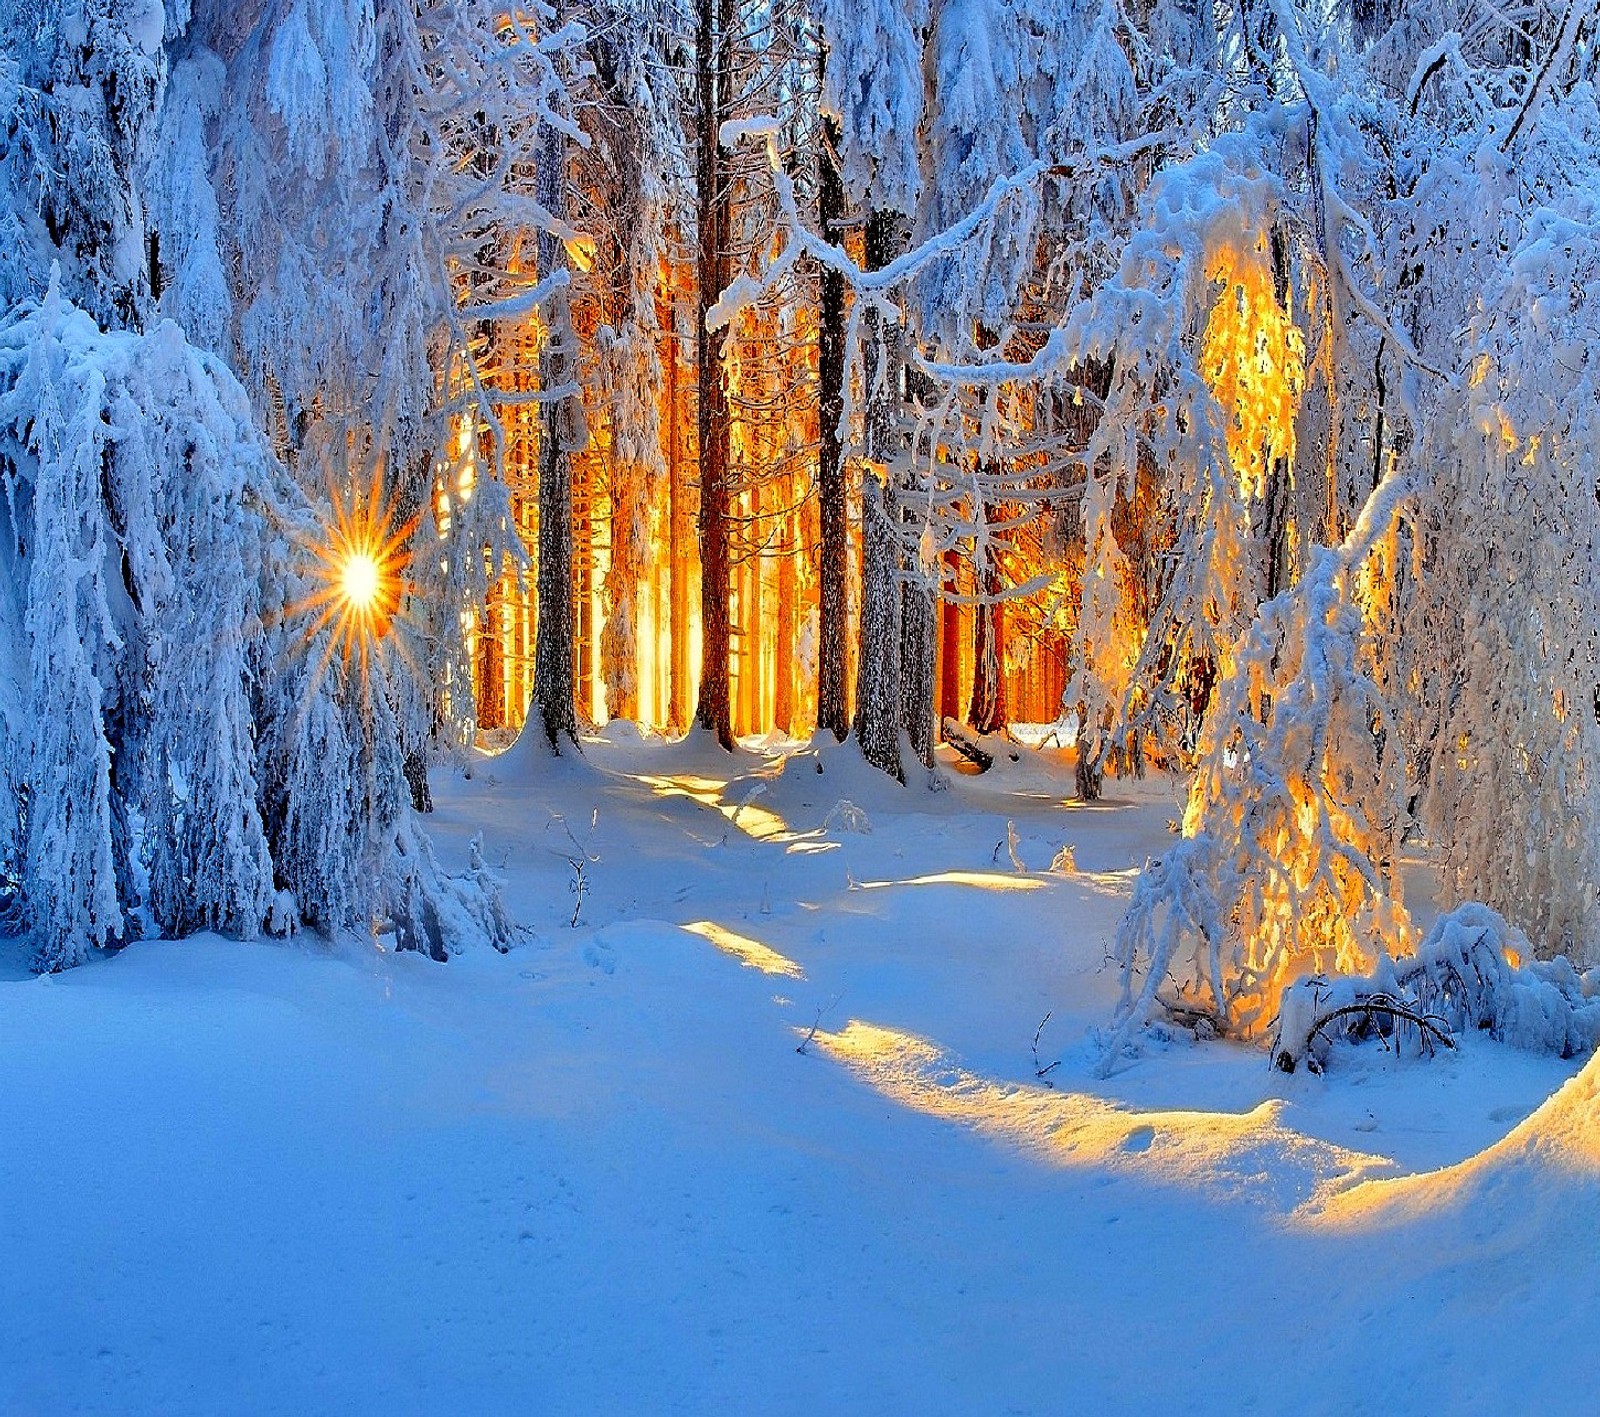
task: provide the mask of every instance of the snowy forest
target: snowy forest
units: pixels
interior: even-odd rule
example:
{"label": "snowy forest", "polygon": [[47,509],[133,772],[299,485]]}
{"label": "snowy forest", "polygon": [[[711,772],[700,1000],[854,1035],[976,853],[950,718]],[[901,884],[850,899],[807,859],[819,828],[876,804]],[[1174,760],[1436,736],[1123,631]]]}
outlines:
{"label": "snowy forest", "polygon": [[[4,1075],[78,1108],[126,1047],[159,1077],[204,1058],[188,1106],[229,1109],[250,1088],[200,1041],[227,1027],[307,1070],[454,1075],[467,1114],[555,1077],[609,1116],[590,1075],[660,1069],[693,1091],[727,1067],[663,1016],[766,1039],[756,1008],[789,1010],[776,1055],[743,1081],[802,1111],[847,1105],[794,1066],[823,1054],[867,1092],[1018,1161],[1059,1148],[1134,1185],[1254,1199],[1341,1235],[1474,1207],[1512,1166],[1524,1202],[1559,1228],[1599,1199],[1600,697],[1600,11],[1584,0],[535,0],[0,0],[0,991]],[[854,1347],[829,1327],[830,1289],[804,1331],[844,1343],[839,1362],[803,1365],[780,1314],[743,1315],[733,1350],[678,1352],[670,1323],[618,1367],[571,1335],[502,1354],[520,1389],[454,1367],[435,1393],[387,1349],[328,1388],[276,1364],[243,1410],[828,1410],[1005,1411],[992,1364],[1019,1338],[997,1293],[982,1300],[973,1366],[910,1378],[909,1332],[865,1324]],[[121,1399],[73,1359],[37,1351],[0,1382],[0,1410],[215,1410],[222,1368],[127,1369]],[[52,1208],[108,1157],[114,1112],[0,1162],[0,1214]],[[498,1193],[497,1145],[530,1172],[571,1141],[594,1190],[617,1185],[624,1155],[540,1111],[538,1136],[466,1133],[465,1171]],[[785,1189],[786,1149],[735,1156],[695,1123],[648,1121],[678,1182]],[[1495,1329],[1501,1387],[1414,1371],[1447,1412],[1530,1402],[1524,1347],[1550,1318],[1535,1306]],[[755,1211],[659,1251],[662,1274],[764,1256],[782,1287],[784,1250]],[[1195,1240],[1239,1245],[1261,1306],[1293,1243],[1210,1200]],[[1041,1270],[1029,1244],[1013,1269],[1103,1326],[1157,1299]],[[1109,1369],[1088,1409],[1061,1407],[1060,1370],[1023,1362],[1009,1410],[1140,1410]],[[1592,1240],[1516,1231],[1558,1276],[1553,1311],[1595,1279]],[[940,1169],[952,1142],[862,1113],[839,1134]],[[154,1175],[189,1164],[151,1089],[124,1097]],[[63,1261],[46,1229],[0,1219],[0,1242],[45,1269],[90,1273],[120,1239]],[[387,1228],[355,1309],[390,1288],[437,1307]],[[1471,1314],[1470,1254],[1416,1234],[1437,1291]],[[409,1160],[361,1150],[354,1176],[450,1172],[450,1141],[431,1132]],[[590,1258],[548,1258],[554,1294],[641,1239],[610,1224]],[[415,1017],[402,1026],[348,993],[377,969]],[[636,1325],[643,1292],[577,1306],[583,1325]],[[1348,1410],[1349,1389],[1305,1369],[1302,1410]],[[305,1030],[238,1002],[259,993],[322,1019]],[[734,1281],[709,1276],[689,1305],[701,1331]],[[161,1014],[172,1030],[128,1022],[118,978]],[[219,1195],[190,1180],[197,1212],[231,1235]],[[1143,1198],[1141,1257],[1174,1222]],[[466,1266],[460,1197],[439,1229]],[[1571,1399],[1560,1364],[1539,1371],[1550,1402]],[[307,1083],[309,1114],[354,1104]],[[859,1182],[812,1181],[824,1206]]]}

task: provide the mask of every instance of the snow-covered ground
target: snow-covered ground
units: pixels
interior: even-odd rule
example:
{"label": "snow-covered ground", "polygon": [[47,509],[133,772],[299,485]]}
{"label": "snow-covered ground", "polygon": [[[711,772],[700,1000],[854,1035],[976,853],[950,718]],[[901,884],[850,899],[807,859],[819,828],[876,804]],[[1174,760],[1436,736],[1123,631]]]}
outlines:
{"label": "snow-covered ground", "polygon": [[[31,979],[9,953],[0,970],[0,1412],[695,1413],[1505,1412],[1587,1407],[1600,1328],[1600,1073],[1472,1039],[1433,1061],[1340,1051],[1327,1077],[1281,1076],[1252,1048],[1174,1043],[1099,1081],[1088,1036],[1117,996],[1104,951],[1134,873],[1180,809],[1170,783],[1114,784],[1107,803],[1072,804],[1069,769],[1049,751],[932,793],[881,783],[843,751],[726,755],[702,742],[646,743],[620,725],[581,762],[549,762],[521,746],[438,783],[440,852],[460,862],[477,830],[530,937],[504,958],[484,949],[443,966],[361,945],[150,942],[61,977]],[[1078,870],[1048,869],[1069,844]]]}

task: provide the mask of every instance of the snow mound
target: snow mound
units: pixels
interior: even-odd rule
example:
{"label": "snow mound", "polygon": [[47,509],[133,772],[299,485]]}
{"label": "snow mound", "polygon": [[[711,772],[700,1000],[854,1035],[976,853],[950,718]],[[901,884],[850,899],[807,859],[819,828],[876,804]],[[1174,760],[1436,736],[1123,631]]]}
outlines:
{"label": "snow mound", "polygon": [[1405,1177],[1367,1181],[1331,1196],[1310,1214],[1320,1223],[1339,1229],[1367,1228],[1384,1222],[1398,1224],[1417,1219],[1471,1216],[1477,1230],[1514,1232],[1525,1227],[1540,1213],[1592,1216],[1600,1200],[1600,1057],[1598,1053],[1583,1069],[1498,1143],[1451,1167]]}
{"label": "snow mound", "polygon": [[1246,1111],[1137,1110],[1091,1093],[1050,1090],[985,1078],[971,1071],[927,1039],[896,1029],[853,1019],[840,1031],[815,1036],[823,1051],[885,1097],[911,1110],[958,1124],[1027,1153],[1050,1167],[1075,1170],[1101,1167],[1226,1199],[1252,1201],[1287,1210],[1305,1196],[1315,1196],[1390,1167],[1388,1159],[1310,1137],[1284,1123],[1284,1103],[1271,1098]]}
{"label": "snow mound", "polygon": [[728,784],[726,800],[736,802],[758,782],[764,785],[763,803],[797,828],[817,828],[833,820],[840,804],[845,803],[863,819],[914,809],[930,774],[912,759],[905,786],[865,761],[852,735],[839,743],[825,730],[816,734],[808,743],[782,757],[775,767],[768,765]]}

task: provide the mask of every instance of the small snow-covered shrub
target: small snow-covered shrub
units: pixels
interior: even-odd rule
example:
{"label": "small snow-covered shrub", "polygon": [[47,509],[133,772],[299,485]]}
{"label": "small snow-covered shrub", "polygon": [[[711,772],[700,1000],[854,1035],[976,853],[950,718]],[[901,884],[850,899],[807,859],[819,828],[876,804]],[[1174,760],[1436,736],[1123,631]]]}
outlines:
{"label": "small snow-covered shrub", "polygon": [[840,799],[828,812],[822,823],[822,830],[858,834],[870,834],[872,829],[870,818],[866,812],[848,799]]}
{"label": "small snow-covered shrub", "polygon": [[1413,955],[1395,961],[1383,956],[1373,971],[1361,977],[1310,977],[1298,981],[1283,993],[1272,1051],[1275,1066],[1290,1073],[1302,1062],[1321,1072],[1331,1041],[1358,1041],[1376,1035],[1402,1043],[1410,1036],[1424,1048],[1455,1033],[1477,1030],[1516,1047],[1568,1057],[1585,1055],[1600,1045],[1600,970],[1582,976],[1566,958],[1528,962],[1529,940],[1489,907],[1469,902],[1437,920]]}

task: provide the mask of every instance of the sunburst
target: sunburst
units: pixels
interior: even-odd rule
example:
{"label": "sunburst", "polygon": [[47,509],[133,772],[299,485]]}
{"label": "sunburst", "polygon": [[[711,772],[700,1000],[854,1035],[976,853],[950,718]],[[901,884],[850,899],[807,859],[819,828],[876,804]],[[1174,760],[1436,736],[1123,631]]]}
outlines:
{"label": "sunburst", "polygon": [[337,653],[367,681],[372,657],[387,645],[409,664],[410,658],[396,630],[404,619],[404,607],[409,591],[409,548],[418,517],[399,524],[383,493],[381,472],[375,470],[370,487],[350,486],[330,491],[331,516],[316,531],[302,538],[311,559],[312,592],[289,612],[304,623],[305,640],[312,644],[326,633],[318,678]]}

